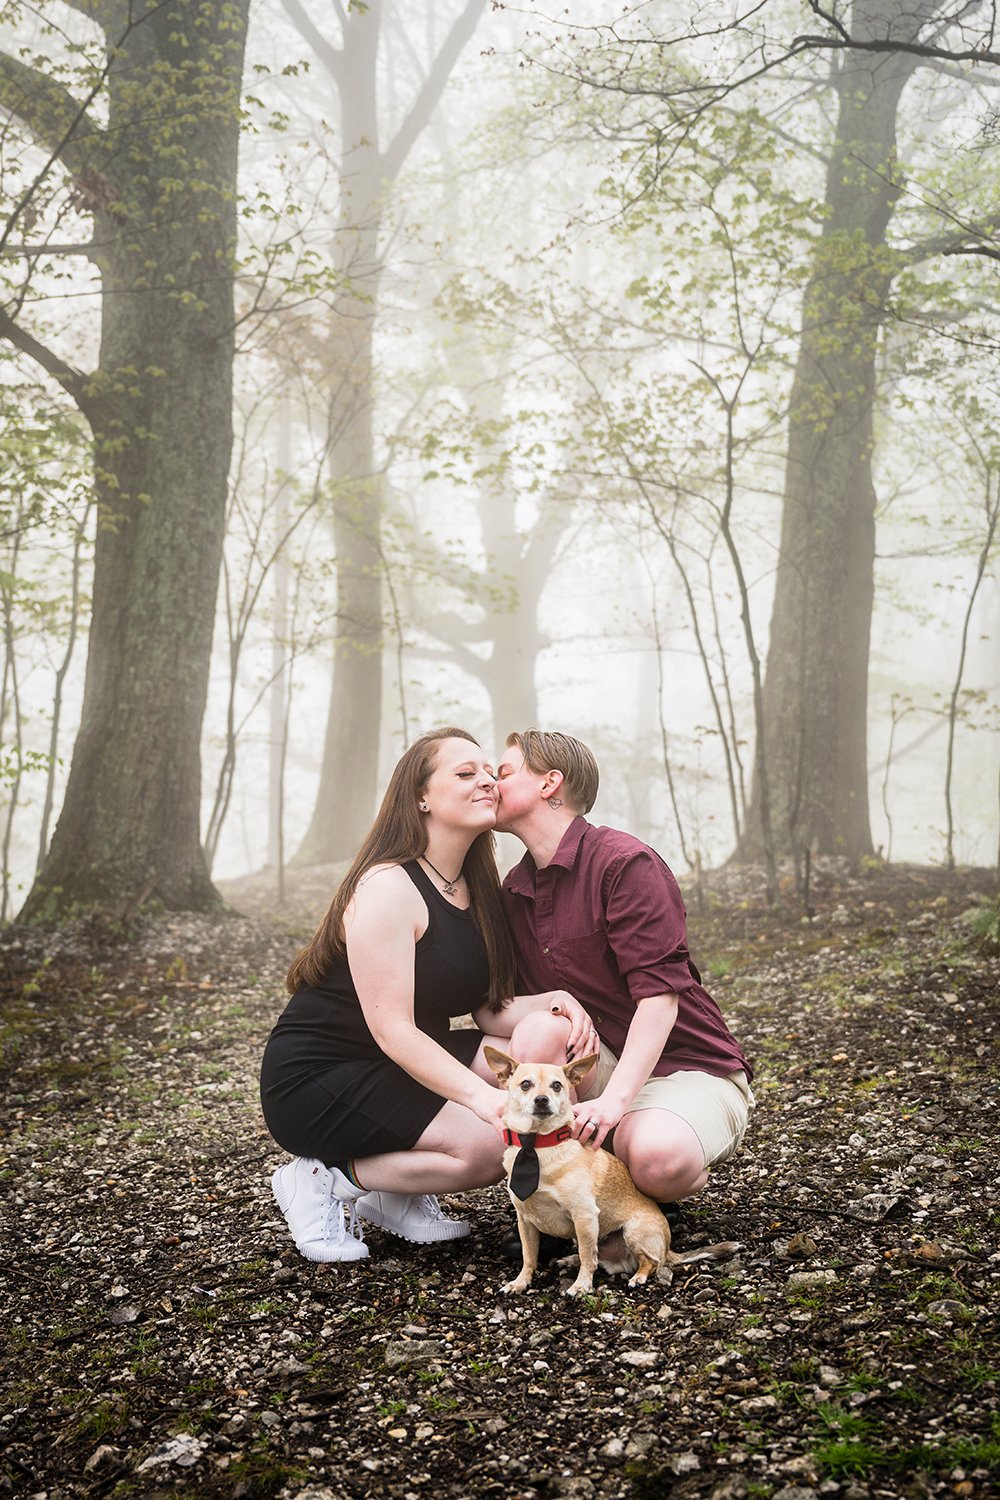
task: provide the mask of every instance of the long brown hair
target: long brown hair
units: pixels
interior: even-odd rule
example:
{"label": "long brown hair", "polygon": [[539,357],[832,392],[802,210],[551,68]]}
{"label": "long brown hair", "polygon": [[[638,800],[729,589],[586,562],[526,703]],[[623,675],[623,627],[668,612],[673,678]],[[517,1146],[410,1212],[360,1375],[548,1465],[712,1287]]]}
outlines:
{"label": "long brown hair", "polygon": [[[422,735],[404,753],[394,770],[375,820],[311,941],[293,962],[286,981],[290,992],[320,983],[335,956],[345,952],[343,917],[363,874],[374,865],[388,862],[401,864],[423,855],[427,846],[426,822],[417,808],[426,783],[435,769],[440,742],[455,737],[479,746],[474,737],[462,729],[446,727]],[[492,831],[486,830],[473,841],[462,865],[469,886],[471,914],[484,940],[489,964],[489,1004],[496,1011],[515,993],[515,958],[503,908]]]}

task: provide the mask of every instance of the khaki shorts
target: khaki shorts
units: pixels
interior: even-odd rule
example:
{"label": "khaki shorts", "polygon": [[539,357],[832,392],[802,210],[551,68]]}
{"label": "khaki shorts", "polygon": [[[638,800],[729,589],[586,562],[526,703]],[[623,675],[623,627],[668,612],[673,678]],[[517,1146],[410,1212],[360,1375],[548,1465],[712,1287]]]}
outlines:
{"label": "khaki shorts", "polygon": [[[682,1070],[663,1077],[653,1076],[642,1086],[626,1113],[655,1108],[676,1114],[692,1128],[701,1143],[707,1168],[725,1161],[740,1148],[748,1125],[750,1114],[756,1102],[745,1073],[740,1071],[721,1077],[694,1070]],[[581,1097],[593,1098],[604,1091],[618,1062],[617,1056],[602,1041],[595,1078]]]}

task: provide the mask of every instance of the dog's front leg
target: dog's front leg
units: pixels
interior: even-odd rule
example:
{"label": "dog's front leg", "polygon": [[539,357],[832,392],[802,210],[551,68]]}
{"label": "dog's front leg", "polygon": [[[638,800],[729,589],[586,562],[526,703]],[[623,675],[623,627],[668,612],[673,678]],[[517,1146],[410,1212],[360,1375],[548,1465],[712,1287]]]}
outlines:
{"label": "dog's front leg", "polygon": [[539,1230],[517,1209],[517,1220],[522,1249],[522,1268],[516,1279],[505,1284],[502,1289],[505,1293],[522,1292],[529,1287],[537,1267],[540,1238]]}
{"label": "dog's front leg", "polygon": [[574,1296],[591,1291],[598,1260],[598,1237],[599,1215],[595,1204],[574,1217],[574,1232],[577,1242],[580,1266],[577,1278],[567,1290],[565,1295]]}

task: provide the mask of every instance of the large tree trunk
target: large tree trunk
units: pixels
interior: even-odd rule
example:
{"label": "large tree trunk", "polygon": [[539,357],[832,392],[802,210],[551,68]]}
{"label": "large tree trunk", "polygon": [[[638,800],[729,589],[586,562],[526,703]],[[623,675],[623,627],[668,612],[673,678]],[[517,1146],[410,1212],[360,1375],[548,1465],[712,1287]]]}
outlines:
{"label": "large tree trunk", "polygon": [[[540,604],[562,528],[551,507],[543,504],[530,534],[518,533],[515,522],[515,502],[509,486],[486,490],[482,500],[484,543],[493,565],[494,577],[487,580],[486,596],[492,587],[501,591],[497,607],[485,606],[484,635],[492,643],[489,657],[482,664],[480,675],[490,697],[494,730],[494,753],[499,755],[508,733],[538,726],[538,706],[536,677],[538,655],[548,642],[539,625]],[[513,598],[504,600],[507,589],[514,589]]]}
{"label": "large tree trunk", "polygon": [[[203,859],[200,838],[200,735],[206,699],[231,445],[231,392],[234,328],[232,288],[236,233],[236,179],[240,89],[249,0],[208,7],[195,0],[153,5],[112,54],[108,82],[108,149],[94,234],[104,293],[100,365],[89,396],[99,510],[89,651],[82,715],[61,816],[23,915],[30,921],[90,903],[130,905],[151,895],[173,908],[205,909],[219,903]],[[104,8],[110,42],[127,32],[127,4]]]}
{"label": "large tree trunk", "polygon": [[[899,54],[847,53],[837,80],[839,109],[826,189],[826,214],[804,300],[799,355],[790,400],[784,510],[764,691],[764,744],[758,747],[752,804],[738,856],[747,859],[761,857],[761,754],[765,755],[775,852],[799,856],[806,850],[857,858],[871,851],[867,775],[867,702],[869,645],[874,586],[875,512],[872,460],[877,345],[894,268],[884,239],[899,191],[895,155],[895,121],[900,95],[915,63]],[[874,0],[854,7],[852,33],[859,38],[911,34],[919,24],[920,5],[903,13],[904,0]]]}
{"label": "large tree trunk", "polygon": [[[480,474],[477,509],[485,566],[477,572],[470,563],[464,587],[467,602],[478,606],[480,616],[472,622],[462,613],[446,610],[417,611],[418,624],[441,644],[426,654],[435,659],[445,658],[483,684],[490,698],[494,752],[499,755],[507,734],[538,725],[537,656],[549,643],[539,623],[541,598],[571,512],[571,504],[543,496],[530,531],[517,528],[517,496],[505,471],[496,474],[497,448],[478,439],[476,467]],[[477,432],[503,431],[505,377],[491,379],[488,369],[468,350],[458,379],[465,385],[472,423],[471,442],[477,442]],[[442,572],[447,573],[448,560],[441,554]],[[473,648],[488,644],[488,656]]]}
{"label": "large tree trunk", "polygon": [[372,346],[377,316],[380,273],[378,242],[385,200],[414,142],[425,128],[454,65],[479,21],[486,0],[467,0],[435,56],[414,101],[389,146],[380,149],[377,70],[381,9],[378,5],[348,6],[342,14],[342,46],[331,45],[299,0],[284,0],[286,10],[327,70],[340,98],[341,204],[334,259],[347,280],[331,342],[331,431],[338,432],[331,455],[336,559],[337,618],[332,687],[319,785],[310,823],[295,858],[297,863],[327,862],[352,856],[371,822],[378,782],[383,668],[383,561],[381,553],[382,486],[374,455]]}
{"label": "large tree trunk", "polygon": [[358,848],[371,821],[377,789],[383,678],[383,566],[380,551],[383,488],[375,464],[373,417],[373,346],[380,280],[379,241],[384,187],[378,141],[376,79],[379,21],[375,11],[351,17],[349,33],[351,68],[341,83],[342,203],[334,256],[347,288],[339,301],[329,366],[334,395],[328,423],[336,435],[331,448],[332,522],[335,556],[337,613],[331,690],[319,784],[311,820],[294,860],[300,864],[323,863],[349,857]]}

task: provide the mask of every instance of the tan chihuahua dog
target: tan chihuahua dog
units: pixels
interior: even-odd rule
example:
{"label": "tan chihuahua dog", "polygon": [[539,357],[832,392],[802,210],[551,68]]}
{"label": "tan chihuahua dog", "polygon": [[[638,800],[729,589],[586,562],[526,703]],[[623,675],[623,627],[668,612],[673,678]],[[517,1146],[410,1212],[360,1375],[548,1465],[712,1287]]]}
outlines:
{"label": "tan chihuahua dog", "polygon": [[608,1151],[589,1149],[572,1137],[572,1091],[598,1061],[594,1054],[567,1065],[520,1063],[490,1046],[484,1048],[485,1059],[509,1094],[504,1118],[507,1147],[503,1158],[510,1196],[516,1210],[523,1257],[522,1272],[502,1289],[507,1293],[527,1290],[536,1271],[540,1232],[577,1241],[580,1274],[566,1292],[570,1297],[590,1291],[600,1254],[599,1242],[613,1233],[627,1260],[614,1259],[614,1269],[634,1270],[628,1286],[640,1285],[661,1268],[705,1259],[721,1259],[740,1248],[736,1242],[726,1242],[680,1255],[670,1252],[670,1228],[657,1203],[637,1190],[625,1165]]}

